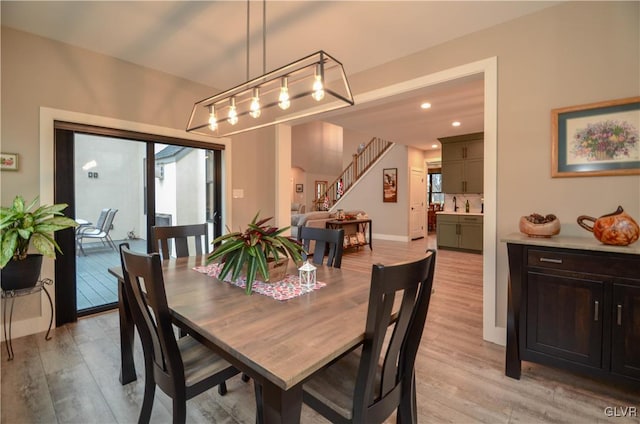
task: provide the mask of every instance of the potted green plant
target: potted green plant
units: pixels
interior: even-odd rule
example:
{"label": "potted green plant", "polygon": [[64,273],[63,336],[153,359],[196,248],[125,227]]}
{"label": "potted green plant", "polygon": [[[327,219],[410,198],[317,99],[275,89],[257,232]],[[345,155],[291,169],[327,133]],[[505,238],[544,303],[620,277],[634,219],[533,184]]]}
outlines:
{"label": "potted green plant", "polygon": [[[55,251],[62,253],[60,248],[53,237],[53,232],[68,228],[76,227],[77,223],[73,219],[66,217],[60,212],[69,205],[65,204],[43,205],[36,208],[37,196],[27,207],[22,196],[16,196],[11,207],[0,207],[0,265],[2,289],[7,290],[12,290],[34,286],[39,278],[43,255],[50,257],[55,257]],[[40,254],[28,252],[30,246],[36,249]]]}
{"label": "potted green plant", "polygon": [[259,271],[264,281],[270,281],[270,265],[277,266],[286,270],[286,265],[281,265],[280,260],[291,258],[297,263],[301,262],[304,249],[300,242],[290,237],[281,234],[290,227],[277,228],[266,223],[273,218],[259,219],[259,211],[245,231],[230,232],[215,239],[212,243],[217,247],[207,257],[207,263],[219,260],[223,265],[218,278],[223,279],[231,272],[231,280],[236,280],[242,273],[246,273],[246,293],[251,294],[252,286]]}

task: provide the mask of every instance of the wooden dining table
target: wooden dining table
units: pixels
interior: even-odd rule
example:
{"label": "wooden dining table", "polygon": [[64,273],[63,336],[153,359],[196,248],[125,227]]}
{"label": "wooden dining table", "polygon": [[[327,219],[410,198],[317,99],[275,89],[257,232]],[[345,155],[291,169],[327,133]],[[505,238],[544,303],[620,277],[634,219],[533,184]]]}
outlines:
{"label": "wooden dining table", "polygon": [[[302,404],[302,383],[313,374],[363,341],[370,284],[370,273],[320,266],[317,270],[317,279],[327,286],[282,302],[258,293],[247,295],[244,289],[194,270],[194,267],[205,265],[205,256],[163,260],[163,271],[168,302],[176,323],[249,376],[262,386],[264,417],[266,423],[299,423]],[[118,278],[122,366],[120,380],[123,385],[136,379],[133,357],[134,328],[122,284],[122,269],[117,267],[108,269],[110,273]],[[297,274],[297,269],[291,265],[288,273]]]}

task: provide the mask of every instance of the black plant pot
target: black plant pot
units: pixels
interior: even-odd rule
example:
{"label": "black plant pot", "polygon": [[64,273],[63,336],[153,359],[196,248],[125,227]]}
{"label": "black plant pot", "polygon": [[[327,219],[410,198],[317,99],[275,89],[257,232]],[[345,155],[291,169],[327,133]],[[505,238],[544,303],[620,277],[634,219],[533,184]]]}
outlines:
{"label": "black plant pot", "polygon": [[43,257],[43,254],[28,254],[26,259],[17,261],[13,259],[9,261],[5,267],[0,270],[1,286],[4,291],[24,289],[33,287],[37,282],[40,275]]}

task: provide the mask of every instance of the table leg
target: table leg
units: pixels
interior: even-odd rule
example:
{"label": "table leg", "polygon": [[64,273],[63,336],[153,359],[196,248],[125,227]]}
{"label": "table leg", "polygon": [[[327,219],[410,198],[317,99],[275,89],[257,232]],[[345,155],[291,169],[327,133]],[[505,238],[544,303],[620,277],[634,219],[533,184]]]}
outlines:
{"label": "table leg", "polygon": [[299,424],[300,420],[302,405],[302,385],[300,384],[286,391],[284,391],[269,381],[262,382],[263,412],[264,424],[270,424],[274,423],[281,424]]}
{"label": "table leg", "polygon": [[123,386],[137,379],[133,356],[134,336],[134,325],[130,308],[126,298],[122,281],[118,279],[118,301],[119,317],[120,333],[121,355],[121,366],[120,381]]}

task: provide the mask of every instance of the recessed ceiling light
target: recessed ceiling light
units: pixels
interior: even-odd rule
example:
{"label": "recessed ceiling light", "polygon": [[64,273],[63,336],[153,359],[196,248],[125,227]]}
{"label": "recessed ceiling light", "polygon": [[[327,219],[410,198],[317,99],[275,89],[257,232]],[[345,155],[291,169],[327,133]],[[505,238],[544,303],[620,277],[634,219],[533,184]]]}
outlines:
{"label": "recessed ceiling light", "polygon": [[462,124],[458,121],[453,121],[451,125],[455,127],[458,127]]}
{"label": "recessed ceiling light", "polygon": [[425,103],[422,103],[420,107],[423,109],[427,109],[431,108],[431,104],[427,102],[423,102]]}
{"label": "recessed ceiling light", "polygon": [[438,145],[436,144],[432,144],[431,148],[432,147],[434,149],[438,148]]}

